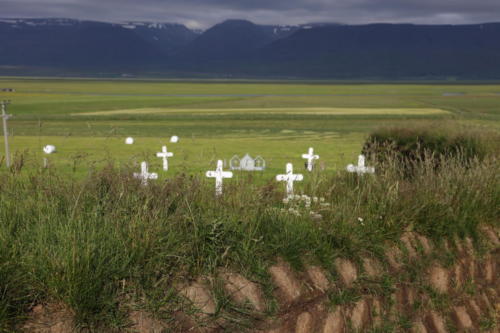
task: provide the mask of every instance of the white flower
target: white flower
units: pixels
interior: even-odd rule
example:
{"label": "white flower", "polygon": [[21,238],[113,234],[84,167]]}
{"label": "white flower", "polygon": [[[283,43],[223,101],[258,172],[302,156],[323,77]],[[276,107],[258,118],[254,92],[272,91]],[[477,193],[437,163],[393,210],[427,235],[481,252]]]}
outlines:
{"label": "white flower", "polygon": [[361,222],[365,221],[362,219],[364,218],[359,217],[358,216],[358,221]]}

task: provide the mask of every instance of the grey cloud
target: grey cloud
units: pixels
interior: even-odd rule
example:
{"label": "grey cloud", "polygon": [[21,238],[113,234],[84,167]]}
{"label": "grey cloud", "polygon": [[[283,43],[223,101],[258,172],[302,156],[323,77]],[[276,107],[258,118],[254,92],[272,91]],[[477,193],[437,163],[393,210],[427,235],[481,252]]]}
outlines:
{"label": "grey cloud", "polygon": [[206,27],[230,18],[240,18],[263,24],[293,24],[313,22],[338,22],[352,24],[358,24],[378,22],[400,22],[434,24],[445,23],[458,24],[500,21],[500,0],[442,0],[438,1],[434,0],[143,0],[139,1],[135,0],[0,0],[1,17],[65,17],[106,21],[116,21],[139,20],[186,23],[191,26]]}

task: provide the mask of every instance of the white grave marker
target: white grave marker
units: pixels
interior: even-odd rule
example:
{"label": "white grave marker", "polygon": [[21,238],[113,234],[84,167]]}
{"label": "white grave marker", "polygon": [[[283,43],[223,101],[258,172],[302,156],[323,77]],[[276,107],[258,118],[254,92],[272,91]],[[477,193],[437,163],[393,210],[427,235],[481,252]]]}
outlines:
{"label": "white grave marker", "polygon": [[56,152],[56,147],[53,145],[47,145],[43,147],[43,150],[45,154],[51,154],[55,152]]}
{"label": "white grave marker", "polygon": [[356,166],[350,163],[347,167],[347,171],[353,173],[355,172],[362,175],[362,174],[367,173],[373,174],[375,172],[375,168],[373,167],[369,167],[365,166],[365,156],[363,155],[359,155],[358,158],[358,165]]}
{"label": "white grave marker", "polygon": [[141,179],[141,184],[145,186],[148,184],[148,180],[151,179],[158,179],[158,174],[156,173],[149,173],[148,170],[148,166],[147,162],[141,162],[141,172],[139,173],[134,173],[134,178]]}
{"label": "white grave marker", "polygon": [[179,141],[179,137],[175,135],[171,137],[170,140],[171,143],[177,143]]}
{"label": "white grave marker", "polygon": [[277,175],[276,178],[277,181],[284,181],[287,183],[286,186],[287,197],[289,197],[293,196],[293,185],[295,181],[302,181],[303,179],[303,175],[301,174],[293,174],[293,166],[291,163],[287,163],[286,166],[286,174]]}
{"label": "white grave marker", "polygon": [[134,138],[130,137],[127,137],[125,141],[126,144],[130,145],[134,143]]}
{"label": "white grave marker", "polygon": [[313,170],[314,160],[315,160],[319,159],[319,155],[314,155],[314,151],[312,147],[310,147],[308,151],[308,154],[304,154],[303,153],[302,158],[307,159],[307,169],[308,171],[312,171]]}
{"label": "white grave marker", "polygon": [[257,171],[263,171],[266,166],[265,160],[261,156],[257,156],[254,160],[248,153],[242,158],[241,159],[236,155],[234,155],[229,162],[231,171],[232,170]]}
{"label": "white grave marker", "polygon": [[215,191],[217,196],[218,196],[222,195],[222,191],[223,181],[224,178],[232,178],[233,174],[232,172],[228,171],[223,171],[223,161],[218,159],[216,171],[207,171],[206,173],[206,177],[211,178],[215,178]]}
{"label": "white grave marker", "polygon": [[158,157],[163,159],[163,169],[164,171],[168,171],[168,157],[171,157],[175,155],[171,152],[168,152],[166,146],[162,146],[162,152],[159,152],[155,155]]}

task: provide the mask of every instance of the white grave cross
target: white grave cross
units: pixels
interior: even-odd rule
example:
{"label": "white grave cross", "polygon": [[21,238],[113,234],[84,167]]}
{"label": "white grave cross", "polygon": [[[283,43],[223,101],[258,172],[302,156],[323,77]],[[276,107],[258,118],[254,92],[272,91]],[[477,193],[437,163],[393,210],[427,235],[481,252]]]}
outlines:
{"label": "white grave cross", "polygon": [[319,155],[314,155],[314,151],[312,147],[310,147],[308,151],[308,154],[304,154],[303,153],[302,158],[307,159],[307,169],[308,171],[312,171],[314,163],[314,160],[319,159]]}
{"label": "white grave cross", "polygon": [[355,172],[359,174],[369,173],[372,174],[376,171],[374,167],[369,167],[365,166],[365,156],[363,155],[359,155],[358,158],[358,165],[356,166],[350,163],[347,167],[347,171],[353,173]]}
{"label": "white grave cross", "polygon": [[174,155],[172,152],[168,152],[167,150],[167,146],[162,146],[162,152],[159,152],[155,155],[158,157],[163,159],[163,169],[164,171],[168,171],[168,157],[172,157]]}
{"label": "white grave cross", "polygon": [[226,178],[232,178],[233,174],[232,172],[228,171],[223,171],[223,161],[218,159],[216,171],[207,171],[206,173],[206,177],[211,178],[215,178],[215,188],[216,194],[217,196],[222,195],[223,179]]}
{"label": "white grave cross", "polygon": [[141,165],[141,172],[139,173],[134,173],[134,177],[140,179],[141,179],[141,184],[145,186],[148,184],[148,180],[151,179],[158,179],[158,174],[156,173],[149,173],[148,170],[148,166],[147,162],[142,162]]}
{"label": "white grave cross", "polygon": [[301,174],[293,174],[293,166],[291,163],[287,163],[286,166],[286,174],[277,175],[276,178],[277,181],[283,181],[287,182],[286,186],[286,190],[287,194],[288,197],[293,196],[293,185],[295,181],[302,181],[303,179],[303,175]]}

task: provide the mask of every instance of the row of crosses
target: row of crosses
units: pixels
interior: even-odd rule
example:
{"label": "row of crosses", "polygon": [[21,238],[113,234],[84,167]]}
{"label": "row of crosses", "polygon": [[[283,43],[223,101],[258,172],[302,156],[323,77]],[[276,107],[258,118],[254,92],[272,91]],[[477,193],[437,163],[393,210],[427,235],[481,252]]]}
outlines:
{"label": "row of crosses", "polygon": [[[217,196],[222,195],[223,181],[224,178],[232,178],[233,173],[229,171],[223,171],[223,161],[218,159],[216,171],[206,171],[206,177],[211,178],[215,178],[215,192]],[[294,181],[303,181],[303,174],[293,174],[293,167],[292,163],[286,163],[286,174],[281,174],[276,176],[276,180],[286,182],[286,190],[287,196],[292,196]],[[2,113],[0,116],[3,121],[3,130],[5,138],[6,162],[8,168],[10,165],[10,156],[8,143],[7,120],[11,117],[6,112],[6,107],[10,101],[4,101],[0,103]],[[371,173],[375,172],[374,167],[365,167],[365,157],[359,154],[357,167],[351,164],[347,166],[347,172],[354,172],[358,174]],[[142,185],[147,185],[149,179],[158,179],[158,173],[149,173],[147,162],[141,162],[141,173],[134,173],[134,177],[140,179]],[[310,147],[307,154],[302,154],[302,158],[306,159],[306,169],[310,172],[312,171],[316,160],[319,159],[319,155],[314,154],[314,149]],[[168,152],[167,146],[162,146],[162,151],[156,154],[157,158],[162,158],[163,162],[163,170],[168,172],[168,158],[174,156],[173,152]],[[56,147],[50,146],[54,151]]]}
{"label": "row of crosses", "polygon": [[[223,170],[223,161],[218,159],[216,170],[214,171],[206,171],[206,178],[215,178],[215,192],[216,196],[222,195],[223,189],[223,178],[233,178],[233,172]],[[304,178],[302,174],[293,174],[293,163],[286,163],[286,173],[275,176],[277,181],[286,182],[286,193],[288,197],[293,196],[294,192],[294,182],[303,180]],[[360,175],[367,173],[375,173],[375,168],[365,166],[365,158],[363,155],[359,155],[358,160],[358,165],[349,164],[346,171]],[[158,174],[149,172],[147,162],[141,162],[141,173],[134,173],[134,177],[141,179],[141,185],[147,185],[149,179],[158,179]],[[314,166],[314,161],[319,159],[319,155],[315,155],[312,147],[309,149],[307,154],[303,154],[302,157],[307,160],[306,167],[308,171],[312,171]],[[163,146],[161,152],[158,152],[156,156],[163,159],[163,170],[168,171],[168,158],[173,156],[173,152],[168,152],[167,147]]]}
{"label": "row of crosses", "polygon": [[[147,162],[143,161],[145,162],[141,162],[141,172],[139,173],[135,173],[133,174],[134,178],[142,179],[141,180],[141,184],[145,186],[148,184],[148,180],[151,179],[158,179],[158,174],[156,173],[150,173],[148,170],[148,166]],[[173,152],[168,152],[167,147],[168,146],[162,146],[162,151],[157,153],[156,155],[158,158],[162,158],[163,162],[163,169],[164,171],[168,171],[168,158],[174,156]]]}

